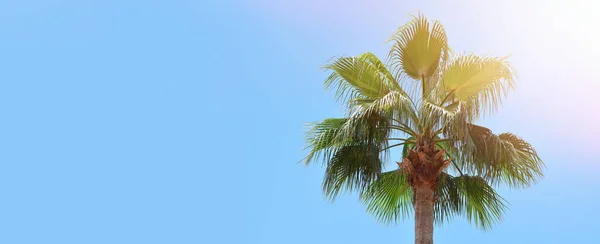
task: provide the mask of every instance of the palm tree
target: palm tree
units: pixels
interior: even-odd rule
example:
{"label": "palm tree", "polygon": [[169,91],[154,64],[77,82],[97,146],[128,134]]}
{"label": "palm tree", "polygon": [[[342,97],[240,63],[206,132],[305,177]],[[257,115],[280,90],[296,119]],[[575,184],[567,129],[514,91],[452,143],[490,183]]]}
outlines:
{"label": "palm tree", "polygon": [[[530,143],[511,133],[493,134],[490,129],[474,124],[475,120],[496,110],[502,99],[514,86],[514,72],[504,58],[485,57],[468,54],[455,55],[450,51],[443,26],[437,21],[431,22],[420,14],[398,30],[390,40],[393,44],[386,64],[372,53],[338,58],[324,67],[332,72],[325,82],[325,86],[334,90],[338,100],[344,103],[346,110],[345,118],[331,118],[311,124],[307,134],[308,154],[304,162],[324,161],[326,168],[323,184],[324,195],[332,201],[342,191],[357,191],[368,212],[374,214],[378,220],[387,223],[396,222],[414,214],[416,244],[433,244],[433,227],[456,216],[464,216],[477,227],[487,229],[500,220],[507,202],[492,188],[501,184],[519,188],[529,186],[542,176],[543,163]],[[402,148],[402,156],[397,169],[384,172],[384,167],[395,147]]]}

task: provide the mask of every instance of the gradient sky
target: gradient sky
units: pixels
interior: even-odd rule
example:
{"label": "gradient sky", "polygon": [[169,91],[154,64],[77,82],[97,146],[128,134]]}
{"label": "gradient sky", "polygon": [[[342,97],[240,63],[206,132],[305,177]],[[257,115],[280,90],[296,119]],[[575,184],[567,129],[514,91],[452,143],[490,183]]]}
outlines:
{"label": "gradient sky", "polygon": [[208,243],[297,244],[412,243],[413,235],[412,220],[396,226],[382,226],[366,213],[354,194],[342,196],[333,204],[324,201],[320,191],[323,169],[318,164],[307,168],[297,163],[303,156],[304,123],[342,115],[341,107],[321,84],[327,74],[319,67],[332,56],[355,55],[369,50],[383,57],[387,51],[386,38],[419,11],[444,23],[454,51],[507,56],[519,74],[519,89],[509,96],[499,113],[481,122],[496,132],[510,131],[532,142],[547,164],[545,179],[528,190],[499,190],[511,204],[504,220],[489,232],[479,231],[460,218],[435,230],[436,243],[600,243],[600,181],[599,138],[600,108],[597,62],[600,58],[598,5],[580,1],[363,1],[349,0],[167,1],[99,1],[24,0],[0,2],[0,234],[0,243],[62,243]]}

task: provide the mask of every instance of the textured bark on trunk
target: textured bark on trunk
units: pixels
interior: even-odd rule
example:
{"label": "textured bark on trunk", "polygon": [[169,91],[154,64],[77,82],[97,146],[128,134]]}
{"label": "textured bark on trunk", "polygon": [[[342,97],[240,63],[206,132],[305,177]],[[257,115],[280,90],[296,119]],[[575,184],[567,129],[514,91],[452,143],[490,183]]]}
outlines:
{"label": "textured bark on trunk", "polygon": [[434,213],[434,192],[432,186],[423,185],[415,186],[415,244],[433,244]]}
{"label": "textured bark on trunk", "polygon": [[409,149],[407,157],[403,159],[402,163],[398,163],[399,167],[408,175],[408,179],[414,191],[415,223],[415,244],[433,244],[434,213],[435,193],[437,189],[438,176],[447,168],[450,162],[445,156],[445,151],[436,149],[434,141],[426,138],[420,141],[414,149]]}

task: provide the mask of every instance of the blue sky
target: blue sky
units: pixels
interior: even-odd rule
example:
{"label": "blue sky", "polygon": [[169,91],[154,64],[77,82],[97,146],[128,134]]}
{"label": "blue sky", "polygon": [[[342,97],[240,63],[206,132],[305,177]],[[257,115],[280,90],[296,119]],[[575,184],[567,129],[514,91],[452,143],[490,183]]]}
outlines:
{"label": "blue sky", "polygon": [[371,51],[383,56],[386,52],[385,40],[417,10],[444,23],[454,51],[511,56],[509,60],[519,73],[519,86],[496,115],[481,122],[498,132],[511,131],[532,142],[547,164],[546,178],[529,190],[499,190],[511,204],[503,222],[488,232],[481,232],[460,219],[435,230],[436,243],[600,243],[597,203],[600,199],[599,161],[596,155],[600,104],[597,99],[598,82],[594,72],[600,52],[589,17],[596,5],[525,1],[491,1],[487,6],[477,1],[321,1],[313,0],[203,1],[0,1],[0,207],[0,243],[254,243],[258,244],[301,243],[410,243],[413,237],[412,220],[396,226],[382,226],[366,213],[354,195],[341,196],[334,204],[326,202],[319,191],[323,170],[319,165],[304,167],[297,163],[303,156],[304,123],[342,115],[340,107],[322,84],[326,74],[319,67],[330,57]]}

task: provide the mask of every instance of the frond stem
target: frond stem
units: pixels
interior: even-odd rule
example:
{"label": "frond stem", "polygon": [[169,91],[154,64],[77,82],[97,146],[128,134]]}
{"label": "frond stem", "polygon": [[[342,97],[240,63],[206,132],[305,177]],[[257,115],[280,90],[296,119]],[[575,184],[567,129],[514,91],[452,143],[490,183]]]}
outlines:
{"label": "frond stem", "polygon": [[392,126],[394,125],[390,126],[389,128],[394,129],[396,129],[404,132],[412,136],[416,137],[416,133],[413,131],[407,128],[406,128],[399,126]]}
{"label": "frond stem", "polygon": [[451,95],[455,92],[456,89],[454,89],[450,91],[445,97],[442,101],[439,106],[442,106],[450,96]]}
{"label": "frond stem", "polygon": [[410,130],[414,132],[408,125],[396,119],[392,118],[389,118],[392,120],[398,123],[406,129]]}
{"label": "frond stem", "polygon": [[433,131],[433,136],[435,136],[442,132],[445,127],[446,126],[442,126],[442,127],[434,132]]}
{"label": "frond stem", "polygon": [[406,141],[410,141],[408,139],[400,138],[388,138],[388,140],[397,140]]}
{"label": "frond stem", "polygon": [[451,159],[451,161],[454,166],[459,172],[462,177],[464,175],[460,168],[453,159],[452,161]]}
{"label": "frond stem", "polygon": [[379,151],[381,152],[394,147],[399,146],[406,144],[405,142],[403,143],[395,144],[387,147]]}
{"label": "frond stem", "polygon": [[426,90],[425,83],[425,78],[423,74],[422,77],[422,99],[425,99],[426,93],[425,95]]}

